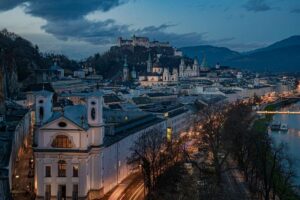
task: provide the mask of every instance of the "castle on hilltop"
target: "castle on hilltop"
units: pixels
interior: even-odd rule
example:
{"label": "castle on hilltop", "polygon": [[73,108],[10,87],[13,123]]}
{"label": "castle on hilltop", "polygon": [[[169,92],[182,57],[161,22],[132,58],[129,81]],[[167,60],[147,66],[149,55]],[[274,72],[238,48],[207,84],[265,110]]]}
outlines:
{"label": "castle on hilltop", "polygon": [[138,37],[134,35],[133,36],[131,39],[124,39],[121,37],[118,38],[117,43],[119,47],[129,47],[133,46],[133,47],[137,46],[146,47],[144,48],[157,47],[171,47],[171,44],[170,46],[169,42],[151,41],[150,40],[148,37]]}

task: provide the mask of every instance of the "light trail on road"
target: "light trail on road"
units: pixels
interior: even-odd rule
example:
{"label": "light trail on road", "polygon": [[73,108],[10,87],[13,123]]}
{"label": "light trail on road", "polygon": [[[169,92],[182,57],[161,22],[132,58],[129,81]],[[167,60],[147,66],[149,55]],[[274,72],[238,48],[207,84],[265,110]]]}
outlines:
{"label": "light trail on road", "polygon": [[144,185],[142,182],[137,188],[134,193],[130,196],[129,200],[139,200],[139,196],[140,192],[143,192],[144,186]]}

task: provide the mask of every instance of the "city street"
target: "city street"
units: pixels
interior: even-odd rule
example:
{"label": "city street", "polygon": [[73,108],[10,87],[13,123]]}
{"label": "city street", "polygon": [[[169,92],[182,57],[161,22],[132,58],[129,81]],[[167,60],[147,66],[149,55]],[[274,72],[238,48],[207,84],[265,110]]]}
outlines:
{"label": "city street", "polygon": [[32,199],[33,195],[33,185],[34,179],[33,177],[34,173],[34,169],[33,164],[34,164],[32,148],[31,147],[31,135],[29,135],[26,139],[28,144],[20,149],[19,153],[19,157],[16,163],[15,164],[15,170],[14,175],[12,178],[12,194],[14,199],[20,199],[24,200],[29,199],[27,200]]}
{"label": "city street", "polygon": [[135,173],[131,175],[123,181],[115,188],[103,198],[101,199],[104,200],[143,200],[144,198],[144,187],[143,180],[141,174],[137,173]]}

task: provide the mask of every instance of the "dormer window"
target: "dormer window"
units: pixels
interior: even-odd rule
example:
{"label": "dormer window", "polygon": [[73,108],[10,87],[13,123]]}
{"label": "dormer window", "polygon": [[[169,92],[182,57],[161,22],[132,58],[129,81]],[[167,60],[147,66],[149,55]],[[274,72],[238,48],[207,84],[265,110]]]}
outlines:
{"label": "dormer window", "polygon": [[91,111],[91,119],[94,120],[96,119],[96,112],[95,108],[92,108]]}
{"label": "dormer window", "polygon": [[67,137],[69,136],[61,135],[57,135],[53,141],[51,146],[55,148],[72,148],[72,145],[73,147],[71,140]]}
{"label": "dormer window", "polygon": [[62,121],[58,123],[58,126],[63,128],[67,126],[68,125],[64,122]]}

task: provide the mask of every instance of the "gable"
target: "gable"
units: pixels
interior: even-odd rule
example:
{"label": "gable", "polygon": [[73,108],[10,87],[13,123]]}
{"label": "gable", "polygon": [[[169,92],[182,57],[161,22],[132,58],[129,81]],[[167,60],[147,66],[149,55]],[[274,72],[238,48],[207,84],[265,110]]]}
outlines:
{"label": "gable", "polygon": [[59,117],[59,118],[49,122],[43,125],[40,129],[45,130],[84,130],[84,129],[64,116]]}

